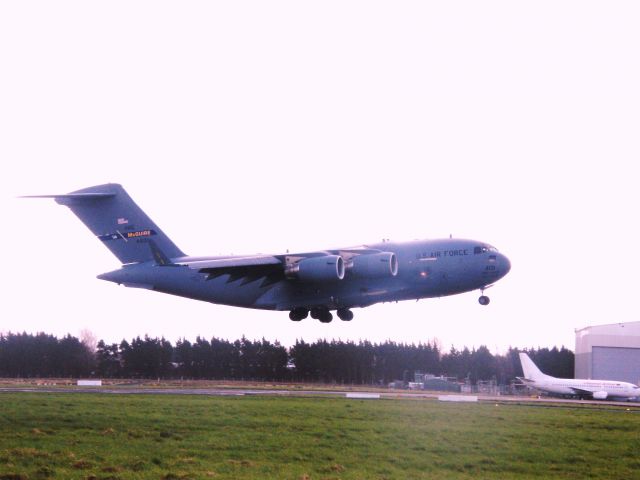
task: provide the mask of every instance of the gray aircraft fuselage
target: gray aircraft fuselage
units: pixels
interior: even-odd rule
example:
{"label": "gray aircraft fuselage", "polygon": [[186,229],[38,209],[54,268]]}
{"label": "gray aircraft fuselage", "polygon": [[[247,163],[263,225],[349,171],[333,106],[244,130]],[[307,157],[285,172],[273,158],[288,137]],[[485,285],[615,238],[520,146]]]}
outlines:
{"label": "gray aircraft fuselage", "polygon": [[[286,279],[265,287],[258,280],[247,282],[245,277],[233,279],[231,274],[223,275],[213,279],[207,279],[207,275],[186,267],[161,267],[148,263],[128,265],[116,271],[103,274],[99,278],[128,286],[147,288],[162,292],[213,303],[241,307],[276,310],[292,310],[296,308],[311,308],[322,305],[332,309],[363,307],[382,302],[438,297],[456,294],[484,288],[502,278],[510,269],[510,262],[504,255],[482,242],[460,239],[440,239],[400,243],[388,242],[366,245],[366,248],[395,254],[398,266],[396,275],[383,278],[357,278],[347,273],[343,279],[323,282],[302,282]],[[183,257],[172,260],[178,265],[183,262],[228,259],[234,257]]]}
{"label": "gray aircraft fuselage", "polygon": [[[291,320],[301,320],[309,314],[323,322],[332,321],[331,310],[336,310],[341,319],[350,320],[354,317],[350,309],[386,302],[446,296],[476,290],[483,290],[505,276],[511,268],[508,258],[486,243],[472,240],[454,238],[403,242],[385,242],[348,248],[292,254],[218,257],[194,257],[185,255],[133,201],[119,184],[107,184],[88,188],[67,194],[39,196],[51,198],[70,208],[123,264],[122,268],[98,276],[98,278],[131,287],[136,287],[219,304],[256,309],[289,310]],[[485,306],[490,302],[483,294],[478,301]]]}

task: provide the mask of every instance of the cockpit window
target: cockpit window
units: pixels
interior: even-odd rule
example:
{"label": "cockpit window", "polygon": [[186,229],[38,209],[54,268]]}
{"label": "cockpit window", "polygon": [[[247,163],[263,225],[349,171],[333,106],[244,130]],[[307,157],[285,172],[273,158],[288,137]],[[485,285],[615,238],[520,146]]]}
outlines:
{"label": "cockpit window", "polygon": [[485,245],[481,246],[478,246],[474,247],[474,254],[479,254],[489,252],[495,252],[499,251],[496,248],[489,245]]}

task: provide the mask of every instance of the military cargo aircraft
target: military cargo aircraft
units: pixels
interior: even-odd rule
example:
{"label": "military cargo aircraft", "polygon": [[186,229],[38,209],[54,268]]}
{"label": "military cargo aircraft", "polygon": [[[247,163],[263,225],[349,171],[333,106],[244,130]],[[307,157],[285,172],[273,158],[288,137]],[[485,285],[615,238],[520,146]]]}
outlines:
{"label": "military cargo aircraft", "polygon": [[246,308],[289,311],[290,320],[299,321],[309,316],[325,323],[333,321],[332,309],[345,322],[353,319],[352,308],[366,307],[377,303],[445,296],[476,290],[481,290],[480,305],[489,305],[489,298],[483,292],[510,271],[509,259],[485,242],[453,238],[404,242],[384,241],[380,243],[310,252],[266,255],[196,257],[185,255],[138,206],[120,184],[106,184],[86,188],[62,195],[38,195],[25,198],[53,198],[59,204],[67,206],[122,263],[122,268],[97,276],[102,279],[129,287],[142,288],[208,302]]}

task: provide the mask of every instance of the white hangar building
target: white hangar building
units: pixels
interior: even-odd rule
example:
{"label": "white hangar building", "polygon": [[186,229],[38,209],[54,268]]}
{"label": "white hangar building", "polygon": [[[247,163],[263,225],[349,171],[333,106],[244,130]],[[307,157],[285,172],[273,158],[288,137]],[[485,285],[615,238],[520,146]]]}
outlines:
{"label": "white hangar building", "polygon": [[576,337],[575,360],[575,378],[627,381],[636,384],[640,384],[640,322],[630,322],[586,327],[575,331]]}

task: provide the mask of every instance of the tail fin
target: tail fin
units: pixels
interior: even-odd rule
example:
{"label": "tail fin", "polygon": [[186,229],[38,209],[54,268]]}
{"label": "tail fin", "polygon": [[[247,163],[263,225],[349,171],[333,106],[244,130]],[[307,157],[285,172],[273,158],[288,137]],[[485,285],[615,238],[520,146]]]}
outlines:
{"label": "tail fin", "polygon": [[120,184],[106,184],[85,188],[68,194],[35,196],[30,198],[54,198],[58,204],[67,206],[105,245],[123,264],[142,262],[153,260],[165,265],[169,258],[181,257],[185,254],[169,239],[129,196]]}
{"label": "tail fin", "polygon": [[526,353],[520,352],[519,354],[521,365],[523,370],[524,378],[528,380],[534,380],[546,378],[549,376],[543,373],[542,373]]}

